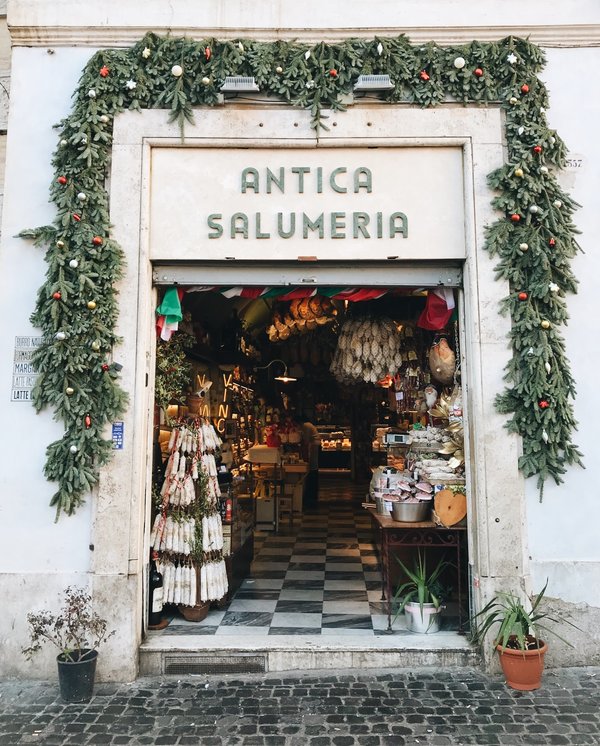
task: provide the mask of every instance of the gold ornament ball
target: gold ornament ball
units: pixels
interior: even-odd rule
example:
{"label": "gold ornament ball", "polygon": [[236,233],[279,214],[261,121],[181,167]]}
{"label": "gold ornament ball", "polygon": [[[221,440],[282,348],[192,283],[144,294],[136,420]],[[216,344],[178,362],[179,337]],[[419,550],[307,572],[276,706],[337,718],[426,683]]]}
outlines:
{"label": "gold ornament ball", "polygon": [[56,243],[57,248],[61,249],[65,247],[64,241],[60,240],[59,239]]}
{"label": "gold ornament ball", "polygon": [[550,322],[547,320],[542,320],[541,323],[541,327],[544,329],[549,329],[550,327]]}
{"label": "gold ornament ball", "polygon": [[87,302],[87,307],[89,310],[93,310],[95,309],[97,304],[96,303],[96,302],[92,300]]}
{"label": "gold ornament ball", "polygon": [[518,99],[516,97],[512,97],[509,99],[509,103],[513,105],[517,104],[518,103]]}
{"label": "gold ornament ball", "polygon": [[100,350],[101,346],[101,344],[98,340],[94,340],[91,344],[92,349],[95,351],[96,351]]}
{"label": "gold ornament ball", "polygon": [[524,172],[521,168],[517,168],[516,170],[515,168],[514,174],[515,176],[520,178],[524,176]]}
{"label": "gold ornament ball", "polygon": [[74,389],[71,387],[67,387],[66,389],[66,393],[68,396],[72,396],[74,393]]}

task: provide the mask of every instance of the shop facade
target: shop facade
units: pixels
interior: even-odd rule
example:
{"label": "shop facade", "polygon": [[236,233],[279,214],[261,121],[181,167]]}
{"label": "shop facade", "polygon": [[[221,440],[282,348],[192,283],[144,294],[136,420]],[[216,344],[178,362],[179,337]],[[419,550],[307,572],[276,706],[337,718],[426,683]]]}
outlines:
{"label": "shop facade", "polygon": [[[112,233],[127,255],[121,286],[117,332],[124,342],[113,350],[130,403],[122,418],[123,446],[102,470],[99,487],[76,514],[53,523],[54,509],[46,507],[52,488],[41,476],[45,444],[59,435],[60,427],[22,402],[11,402],[11,442],[6,444],[7,461],[21,466],[5,476],[7,551],[3,579],[10,610],[5,637],[5,675],[33,675],[17,650],[24,642],[26,611],[52,605],[58,591],[70,583],[85,584],[117,633],[104,656],[104,678],[129,679],[137,674],[139,647],[144,634],[149,543],[155,316],[159,287],[167,285],[326,285],[357,286],[419,285],[455,287],[462,319],[463,390],[467,391],[468,531],[472,604],[477,609],[498,590],[538,590],[549,576],[549,595],[561,609],[571,610],[584,631],[574,654],[576,662],[592,663],[599,652],[590,630],[600,602],[592,580],[599,566],[592,531],[594,509],[590,491],[595,465],[588,459],[586,472],[569,468],[562,486],[548,485],[541,506],[535,484],[524,480],[517,466],[521,445],[493,404],[511,353],[507,343],[511,319],[498,313],[509,286],[495,277],[494,262],[483,250],[485,227],[496,219],[486,176],[504,163],[506,144],[502,109],[446,103],[431,109],[355,99],[345,112],[329,112],[328,131],[314,132],[308,112],[259,98],[252,102],[231,99],[198,113],[181,140],[179,127],[161,109],[119,113],[114,122],[109,192]],[[13,97],[10,114],[2,259],[6,276],[27,272],[27,284],[11,285],[6,295],[16,322],[2,334],[8,360],[12,361],[16,336],[26,338],[37,334],[26,322],[43,275],[43,259],[36,250],[10,237],[27,225],[53,221],[52,208],[44,205],[55,136],[49,126],[67,114],[70,94],[92,49],[116,44],[90,20],[84,47],[77,46],[67,29],[43,14],[34,21],[26,9],[13,10]],[[567,141],[582,143],[566,175],[576,199],[586,205],[599,153],[591,131],[582,128],[572,79],[565,80],[564,67],[591,68],[596,49],[581,47],[583,36],[569,49],[547,49],[553,123]],[[581,296],[574,298],[567,338],[579,391],[576,411],[581,424],[579,442],[586,455],[593,443],[592,426],[599,399],[584,375],[590,362],[579,352],[589,335],[583,309],[593,296],[592,284],[583,282]],[[577,216],[585,247],[598,219],[584,209]],[[575,261],[581,277],[593,275],[596,260],[591,253]],[[542,40],[555,45],[566,27],[545,28]],[[29,117],[30,90],[37,92],[42,117]],[[267,23],[247,36],[270,39],[274,31]],[[480,28],[454,30],[465,41],[477,38]],[[35,162],[34,175],[26,184],[19,173]],[[115,15],[115,27],[131,35],[127,21]],[[582,9],[583,22],[588,34],[598,30]],[[419,28],[418,39],[434,38],[431,29]],[[26,536],[31,548],[24,556],[17,550]],[[211,236],[206,234],[206,204],[209,208]],[[203,28],[194,28],[193,36],[212,36]],[[32,28],[41,37],[30,49]],[[586,107],[599,102],[586,92]],[[51,656],[39,670],[50,672]],[[582,505],[572,511],[574,493]],[[566,661],[559,649],[555,662]]]}

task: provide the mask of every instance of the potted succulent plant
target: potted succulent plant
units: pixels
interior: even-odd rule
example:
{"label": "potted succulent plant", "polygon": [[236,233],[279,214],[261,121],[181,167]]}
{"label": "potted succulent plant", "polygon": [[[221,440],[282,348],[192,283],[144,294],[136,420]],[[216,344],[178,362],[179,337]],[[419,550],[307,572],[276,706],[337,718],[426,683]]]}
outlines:
{"label": "potted succulent plant", "polygon": [[64,606],[58,614],[47,611],[29,613],[27,617],[30,635],[30,645],[21,650],[28,659],[40,650],[44,642],[49,642],[61,650],[57,658],[60,690],[62,699],[67,702],[77,702],[88,701],[92,696],[99,645],[113,635],[115,631],[107,632],[107,622],[91,609],[91,596],[83,589],[70,586],[65,590]]}
{"label": "potted succulent plant", "polygon": [[552,634],[572,647],[570,643],[548,627],[547,623],[556,624],[565,623],[577,629],[579,628],[565,617],[559,620],[541,608],[548,582],[537,596],[532,595],[527,606],[515,593],[499,593],[479,612],[471,618],[471,639],[477,643],[482,643],[489,633],[493,633],[493,645],[499,656],[501,666],[508,686],[520,690],[532,690],[540,687],[544,664],[544,657],[547,650],[547,644],[540,635]]}
{"label": "potted succulent plant", "polygon": [[445,591],[440,581],[441,573],[451,564],[442,558],[430,573],[427,569],[426,556],[419,551],[412,572],[396,556],[396,560],[409,579],[397,587],[392,601],[399,604],[395,618],[404,610],[407,629],[412,632],[430,634],[440,630],[440,619]]}

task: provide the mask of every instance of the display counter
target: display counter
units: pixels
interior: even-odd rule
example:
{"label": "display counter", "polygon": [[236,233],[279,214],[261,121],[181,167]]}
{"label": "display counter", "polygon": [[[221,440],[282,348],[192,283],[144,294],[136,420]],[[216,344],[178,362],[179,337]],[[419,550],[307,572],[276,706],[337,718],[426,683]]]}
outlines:
{"label": "display counter", "polygon": [[351,465],[351,454],[352,450],[351,431],[350,427],[342,427],[335,425],[329,426],[318,426],[318,430],[320,438],[319,468],[350,469]]}

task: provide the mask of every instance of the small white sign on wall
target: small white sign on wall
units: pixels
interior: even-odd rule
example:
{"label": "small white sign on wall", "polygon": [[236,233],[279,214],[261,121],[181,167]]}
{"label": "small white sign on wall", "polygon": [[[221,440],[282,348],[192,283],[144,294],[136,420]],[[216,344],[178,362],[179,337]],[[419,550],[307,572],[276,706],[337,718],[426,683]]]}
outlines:
{"label": "small white sign on wall", "polygon": [[37,373],[33,370],[32,357],[33,353],[42,343],[43,337],[39,336],[16,336],[14,349],[11,397],[11,402],[30,402],[33,387],[37,378]]}

